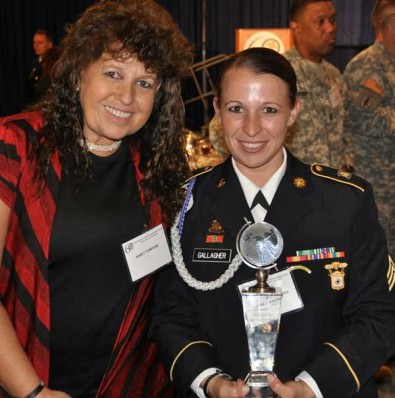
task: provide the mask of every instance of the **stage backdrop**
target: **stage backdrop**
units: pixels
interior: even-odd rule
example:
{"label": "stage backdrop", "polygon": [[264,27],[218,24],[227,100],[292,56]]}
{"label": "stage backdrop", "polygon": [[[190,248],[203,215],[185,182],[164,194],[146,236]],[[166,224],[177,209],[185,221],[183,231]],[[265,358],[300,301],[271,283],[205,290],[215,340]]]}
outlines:
{"label": "stage backdrop", "polygon": [[[24,83],[34,57],[32,46],[32,37],[35,30],[40,28],[47,29],[53,33],[56,43],[59,43],[65,32],[65,26],[73,22],[84,9],[96,1],[90,0],[0,0],[0,116],[6,115],[20,111],[23,105]],[[288,28],[289,0],[206,0],[206,58],[223,53],[228,54],[235,51],[235,28]],[[342,69],[351,56],[372,42],[373,36],[369,16],[374,0],[333,0],[338,13],[338,37],[336,49],[328,59]],[[201,59],[202,49],[202,0],[156,0],[172,14],[185,34],[195,45],[197,62]]]}

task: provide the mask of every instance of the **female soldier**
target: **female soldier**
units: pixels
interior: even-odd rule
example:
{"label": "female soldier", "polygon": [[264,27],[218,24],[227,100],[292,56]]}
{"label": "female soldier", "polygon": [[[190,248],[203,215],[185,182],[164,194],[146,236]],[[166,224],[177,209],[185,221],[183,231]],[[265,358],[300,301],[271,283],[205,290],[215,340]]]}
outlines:
{"label": "female soldier", "polygon": [[[277,262],[278,277],[294,276],[282,299],[290,310],[282,314],[277,346],[274,371],[280,379],[271,377],[270,386],[280,397],[377,397],[371,376],[394,348],[395,319],[394,264],[388,261],[388,253],[382,230],[378,224],[376,210],[370,186],[360,178],[318,165],[306,166],[283,147],[287,129],[297,118],[299,107],[296,97],[296,76],[288,61],[274,50],[254,48],[235,54],[225,63],[219,78],[218,92],[214,104],[231,157],[228,161],[191,181],[179,219],[172,229],[172,238],[175,267],[167,269],[158,280],[152,331],[171,378],[184,398],[194,391],[200,397],[244,397],[249,390],[241,380],[232,381],[228,378],[244,379],[249,371],[249,355],[239,285],[255,279],[255,271],[235,256],[236,236],[247,220],[258,222],[264,220],[278,228],[284,239],[283,251]],[[254,197],[261,198],[255,205]]]}

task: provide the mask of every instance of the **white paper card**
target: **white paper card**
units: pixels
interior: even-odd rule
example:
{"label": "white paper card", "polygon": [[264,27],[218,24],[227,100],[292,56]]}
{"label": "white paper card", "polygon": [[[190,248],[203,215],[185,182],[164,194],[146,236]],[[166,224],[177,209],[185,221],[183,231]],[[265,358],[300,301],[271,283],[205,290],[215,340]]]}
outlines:
{"label": "white paper card", "polygon": [[268,280],[268,285],[275,287],[280,287],[283,293],[281,307],[281,313],[283,314],[303,308],[303,302],[297,289],[294,282],[289,269],[285,269],[285,270],[269,275]]}
{"label": "white paper card", "polygon": [[122,247],[129,270],[132,281],[138,280],[150,274],[151,274],[172,261],[172,259],[167,238],[163,227],[161,224],[134,238],[122,244]]}
{"label": "white paper card", "polygon": [[[281,314],[301,309],[304,307],[303,302],[299,294],[292,277],[289,268],[284,270],[273,274],[269,274],[268,281],[267,281],[270,286],[276,288],[280,288],[283,294],[281,304]],[[239,290],[241,291],[252,286],[256,284],[256,280],[253,280],[242,284],[238,286]]]}

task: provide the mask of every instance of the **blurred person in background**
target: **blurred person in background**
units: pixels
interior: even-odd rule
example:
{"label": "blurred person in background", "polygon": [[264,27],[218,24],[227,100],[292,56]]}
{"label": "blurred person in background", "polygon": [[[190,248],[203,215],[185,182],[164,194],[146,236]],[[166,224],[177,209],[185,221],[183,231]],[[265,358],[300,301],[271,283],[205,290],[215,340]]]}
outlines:
{"label": "blurred person in background", "polygon": [[37,95],[35,101],[29,104],[23,111],[27,111],[31,110],[40,109],[43,105],[43,101],[51,84],[52,80],[53,69],[56,62],[60,56],[61,50],[60,46],[53,46],[47,51],[43,57],[42,62],[42,74],[39,80],[36,81],[35,90]]}
{"label": "blurred person in background", "polygon": [[33,47],[36,57],[35,59],[27,80],[25,105],[28,106],[38,101],[45,93],[49,85],[43,83],[44,71],[44,58],[46,54],[53,46],[53,42],[52,35],[46,30],[40,29],[35,32],[33,39]]}
{"label": "blurred person in background", "polygon": [[301,160],[309,164],[317,163],[337,168],[349,165],[345,168],[349,170],[352,163],[352,143],[343,133],[344,105],[344,85],[341,73],[337,68],[323,58],[332,51],[335,45],[336,35],[336,11],[331,0],[294,0],[291,5],[290,16],[290,27],[294,41],[294,47],[285,52],[284,56],[290,61],[297,75],[298,97],[301,103],[301,110],[298,120],[290,129],[285,143],[288,149]]}
{"label": "blurred person in background", "polygon": [[355,56],[347,65],[343,76],[347,87],[345,129],[353,138],[355,157],[355,168],[357,173],[367,179],[373,186],[379,211],[379,217],[387,236],[390,252],[393,256],[395,252],[395,154],[395,10],[395,0],[377,0],[372,11],[372,21],[376,34],[376,40],[372,45]]}

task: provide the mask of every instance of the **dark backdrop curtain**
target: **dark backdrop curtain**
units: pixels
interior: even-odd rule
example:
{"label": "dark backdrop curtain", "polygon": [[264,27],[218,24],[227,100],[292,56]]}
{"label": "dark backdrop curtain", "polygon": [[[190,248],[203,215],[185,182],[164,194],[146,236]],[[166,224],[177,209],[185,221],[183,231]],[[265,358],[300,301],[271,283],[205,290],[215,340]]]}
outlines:
{"label": "dark backdrop curtain", "polygon": [[357,53],[372,43],[374,39],[374,33],[371,23],[370,16],[375,0],[333,0],[337,11],[337,40],[335,50],[327,57],[329,61],[333,63],[341,70],[343,70],[348,61]]}
{"label": "dark backdrop curtain", "polygon": [[56,45],[64,35],[66,25],[74,21],[77,17],[88,5],[94,2],[90,0],[0,0],[0,116],[17,112],[21,110],[24,101],[25,83],[34,58],[32,42],[34,32],[38,29],[45,29],[52,33]]}
{"label": "dark backdrop curtain", "polygon": [[[0,0],[0,116],[6,115],[20,111],[23,103],[24,85],[34,57],[32,46],[32,38],[34,31],[40,28],[52,31],[56,45],[64,35],[66,25],[72,23],[87,6],[95,2],[94,0]],[[222,53],[234,53],[235,28],[280,27],[288,27],[289,0],[206,0],[206,58]],[[342,69],[351,56],[372,42],[373,36],[369,15],[375,0],[333,0],[338,13],[338,37],[336,49],[330,57],[330,61]],[[201,59],[202,49],[202,0],[156,0],[171,13],[184,33],[195,46],[197,62]]]}

